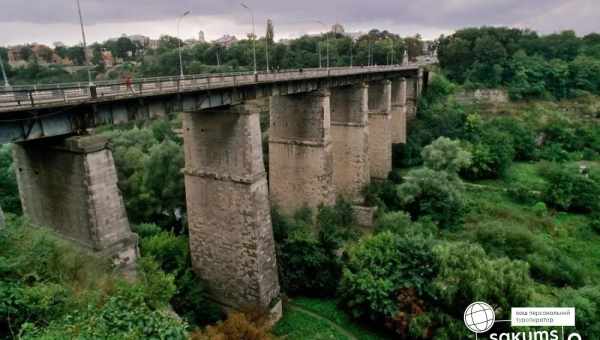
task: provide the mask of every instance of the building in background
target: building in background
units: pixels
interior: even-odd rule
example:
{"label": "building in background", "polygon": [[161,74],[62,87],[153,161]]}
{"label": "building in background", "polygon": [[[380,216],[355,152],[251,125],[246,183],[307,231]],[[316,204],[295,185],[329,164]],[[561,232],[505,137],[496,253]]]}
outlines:
{"label": "building in background", "polygon": [[205,43],[205,35],[203,31],[201,29],[198,34],[198,41],[203,43],[204,41]]}
{"label": "building in background", "polygon": [[238,41],[238,40],[235,36],[226,34],[225,35],[218,39],[213,41],[214,43],[222,46],[226,48],[228,48],[232,45]]}

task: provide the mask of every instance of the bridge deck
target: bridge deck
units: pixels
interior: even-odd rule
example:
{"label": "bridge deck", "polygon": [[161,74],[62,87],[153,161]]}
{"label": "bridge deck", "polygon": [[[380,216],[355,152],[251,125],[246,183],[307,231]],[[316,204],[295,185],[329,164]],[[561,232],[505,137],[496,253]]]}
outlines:
{"label": "bridge deck", "polygon": [[346,76],[374,73],[417,69],[424,64],[414,64],[404,65],[376,66],[364,67],[315,68],[301,70],[288,70],[279,72],[261,73],[255,74],[251,72],[242,73],[189,75],[182,77],[165,77],[134,79],[130,87],[123,81],[100,81],[91,86],[86,83],[57,84],[43,85],[17,86],[9,88],[0,89],[0,112],[16,112],[25,110],[75,105],[85,103],[102,102],[134,97],[144,97],[181,92],[201,91],[214,89],[233,88],[241,86],[258,85],[262,83],[273,83],[299,80]]}

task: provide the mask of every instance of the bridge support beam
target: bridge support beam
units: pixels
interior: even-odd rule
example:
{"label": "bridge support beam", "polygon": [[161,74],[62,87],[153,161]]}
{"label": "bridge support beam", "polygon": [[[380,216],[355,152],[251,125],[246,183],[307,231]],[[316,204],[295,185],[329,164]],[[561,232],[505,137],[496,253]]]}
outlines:
{"label": "bridge support beam", "polygon": [[25,215],[31,220],[34,225],[50,227],[62,237],[73,241],[102,255],[111,256],[115,264],[131,270],[138,256],[137,235],[131,232],[122,197],[117,186],[117,173],[107,138],[99,136],[77,136],[64,139],[56,143],[51,143],[47,140],[17,144],[12,148],[21,201]]}
{"label": "bridge support beam", "polygon": [[392,143],[391,110],[391,81],[385,79],[384,81],[376,82],[369,84],[368,106],[369,110],[369,152],[370,174],[371,178],[381,180],[386,179],[389,173],[392,169]]}
{"label": "bridge support beam", "polygon": [[354,86],[331,88],[331,129],[333,148],[333,172],[336,194],[341,195],[355,202],[361,201],[361,189],[370,182],[369,172],[368,143],[369,134],[368,127],[368,86],[364,83]]}
{"label": "bridge support beam", "polygon": [[392,81],[392,109],[391,113],[392,119],[392,144],[402,144],[406,143],[406,88],[406,78],[400,78]]}
{"label": "bridge support beam", "polygon": [[269,147],[269,178],[270,192],[273,203],[278,205],[284,212],[290,214],[299,208],[306,206],[314,208],[321,204],[329,205],[335,203],[335,194],[333,178],[333,162],[332,145],[330,131],[330,95],[328,90],[320,90],[305,93],[271,97],[270,114]]}
{"label": "bridge support beam", "polygon": [[185,161],[185,179],[190,245],[193,268],[208,285],[210,296],[224,306],[237,309],[248,307],[268,308],[279,296],[279,287],[269,203],[267,180],[263,162],[258,106],[253,101],[243,104],[183,114]]}

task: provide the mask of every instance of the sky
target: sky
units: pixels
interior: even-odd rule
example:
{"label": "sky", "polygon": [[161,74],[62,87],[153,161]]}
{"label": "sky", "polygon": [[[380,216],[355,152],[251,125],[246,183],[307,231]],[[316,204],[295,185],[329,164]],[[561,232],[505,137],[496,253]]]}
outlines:
{"label": "sky", "polygon": [[[244,0],[254,13],[257,35],[264,35],[267,18],[273,19],[276,39],[298,37],[304,34],[314,34],[326,30],[320,22],[328,26],[337,22],[351,32],[361,31],[366,32],[372,28],[385,29],[403,36],[412,36],[418,33],[427,39],[435,39],[441,34],[448,34],[459,28],[470,26],[507,26],[533,29],[543,33],[550,33],[573,28],[580,36],[600,29],[600,0],[360,0]],[[242,7],[239,0],[80,0],[83,14],[88,44],[123,35],[141,34],[154,38],[166,33],[185,39],[197,37],[198,31],[203,30],[208,41],[226,34],[233,34],[240,38],[252,31],[250,11]],[[0,0],[0,47],[33,42],[49,44],[60,41],[70,45],[82,42],[76,0]],[[180,31],[177,35],[177,17],[189,9],[190,14],[181,20]]]}

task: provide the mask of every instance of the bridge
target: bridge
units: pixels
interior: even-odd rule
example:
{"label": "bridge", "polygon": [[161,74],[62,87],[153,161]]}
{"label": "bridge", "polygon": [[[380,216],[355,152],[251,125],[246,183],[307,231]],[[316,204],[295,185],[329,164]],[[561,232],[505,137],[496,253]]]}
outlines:
{"label": "bridge", "polygon": [[[133,265],[138,255],[137,236],[131,232],[122,197],[117,186],[117,174],[108,139],[91,133],[96,126],[163,117],[174,112],[182,112],[185,161],[184,169],[190,245],[194,270],[207,282],[210,295],[221,304],[235,308],[250,306],[271,307],[280,294],[270,213],[271,201],[288,214],[303,206],[316,207],[321,204],[333,204],[337,195],[344,195],[357,203],[361,202],[361,189],[372,180],[385,179],[391,169],[392,143],[405,143],[407,116],[414,116],[417,98],[427,86],[429,72],[423,63],[387,66],[292,70],[282,72],[219,74],[139,79],[129,84],[108,81],[91,84],[66,84],[16,87],[0,90],[0,143],[14,143],[13,156],[24,214],[35,224],[52,227],[60,236],[114,259],[115,263],[126,267]],[[270,114],[268,178],[264,167],[259,113],[266,102]]]}

